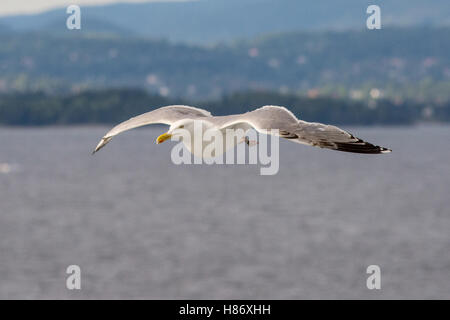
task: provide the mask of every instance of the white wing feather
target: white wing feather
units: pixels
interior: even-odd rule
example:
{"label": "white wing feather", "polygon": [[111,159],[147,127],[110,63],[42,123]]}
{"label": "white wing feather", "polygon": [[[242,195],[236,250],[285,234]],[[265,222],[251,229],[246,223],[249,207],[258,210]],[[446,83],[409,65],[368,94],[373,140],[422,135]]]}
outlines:
{"label": "white wing feather", "polygon": [[367,153],[374,154],[391,152],[391,150],[383,147],[377,146],[362,140],[354,136],[350,133],[335,126],[318,123],[312,123],[296,119],[294,114],[284,107],[274,106],[264,106],[264,107],[239,115],[235,115],[223,117],[215,117],[210,120],[215,122],[223,129],[229,127],[234,127],[242,123],[249,125],[259,132],[272,134],[269,130],[278,129],[280,137],[299,143],[304,144],[341,151],[357,153]]}
{"label": "white wing feather", "polygon": [[95,149],[94,153],[102,148],[116,135],[122,132],[138,127],[150,124],[161,123],[170,125],[175,122],[182,119],[199,119],[206,120],[219,129],[238,127],[246,129],[252,127],[259,132],[273,134],[270,130],[277,129],[280,137],[299,143],[346,152],[375,154],[392,152],[390,149],[374,145],[364,141],[354,136],[350,133],[335,126],[318,123],[312,123],[296,119],[294,114],[284,107],[276,106],[266,106],[247,113],[235,115],[213,117],[210,112],[205,110],[187,106],[174,105],[160,108],[138,116],[121,123],[113,128],[104,136]]}
{"label": "white wing feather", "polygon": [[139,127],[152,124],[165,124],[170,125],[179,120],[188,118],[195,119],[208,117],[212,117],[211,113],[205,110],[198,108],[189,106],[177,105],[168,106],[159,108],[132,118],[119,124],[106,133],[98,144],[93,152],[94,153],[98,151],[102,148],[116,135],[125,131]]}

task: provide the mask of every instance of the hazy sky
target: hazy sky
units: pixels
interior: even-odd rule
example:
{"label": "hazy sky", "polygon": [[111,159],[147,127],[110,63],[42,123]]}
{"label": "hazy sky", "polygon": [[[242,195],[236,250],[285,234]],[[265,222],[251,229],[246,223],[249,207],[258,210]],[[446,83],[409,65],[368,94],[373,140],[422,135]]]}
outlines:
{"label": "hazy sky", "polygon": [[1,16],[17,14],[35,13],[44,11],[55,8],[66,7],[72,4],[76,4],[80,6],[87,5],[95,5],[113,3],[122,3],[129,2],[127,3],[138,2],[152,2],[159,1],[157,2],[170,1],[187,1],[185,0],[0,0],[0,14]]}

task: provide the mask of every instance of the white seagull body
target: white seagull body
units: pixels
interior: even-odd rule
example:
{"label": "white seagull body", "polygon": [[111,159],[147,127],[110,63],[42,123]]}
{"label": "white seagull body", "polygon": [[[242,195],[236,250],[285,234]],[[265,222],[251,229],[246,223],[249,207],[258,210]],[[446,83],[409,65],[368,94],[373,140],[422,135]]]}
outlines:
{"label": "white seagull body", "polygon": [[[247,113],[227,116],[213,116],[208,111],[190,106],[174,105],[160,108],[137,116],[119,124],[110,130],[100,141],[93,153],[104,147],[113,137],[122,132],[135,128],[151,124],[165,124],[170,126],[169,131],[156,139],[157,143],[161,143],[166,140],[177,135],[180,129],[188,130],[191,134],[191,141],[183,141],[189,151],[195,155],[202,157],[203,155],[194,149],[194,121],[201,121],[205,130],[211,129],[220,131],[220,135],[224,136],[226,129],[242,129],[246,131],[252,128],[261,133],[272,134],[272,130],[277,129],[280,137],[299,143],[318,147],[347,152],[371,154],[390,153],[390,149],[374,145],[364,141],[343,130],[331,125],[307,122],[297,119],[294,114],[284,107],[276,106],[266,106]],[[223,152],[227,151],[224,146]]]}

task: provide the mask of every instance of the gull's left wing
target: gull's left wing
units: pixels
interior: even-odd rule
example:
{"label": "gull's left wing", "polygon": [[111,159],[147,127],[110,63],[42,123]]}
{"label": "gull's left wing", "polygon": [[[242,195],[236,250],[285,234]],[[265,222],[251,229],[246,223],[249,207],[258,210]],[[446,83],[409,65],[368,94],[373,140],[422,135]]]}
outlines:
{"label": "gull's left wing", "polygon": [[298,143],[324,148],[347,152],[372,154],[389,153],[390,149],[371,144],[362,140],[354,136],[350,133],[335,126],[318,123],[312,123],[296,119],[294,114],[284,107],[274,106],[264,106],[264,107],[239,115],[234,115],[222,117],[214,117],[212,121],[216,122],[222,129],[229,128],[241,128],[246,129],[252,127],[259,132],[269,134],[273,134],[270,130],[275,129],[279,130],[279,136]]}

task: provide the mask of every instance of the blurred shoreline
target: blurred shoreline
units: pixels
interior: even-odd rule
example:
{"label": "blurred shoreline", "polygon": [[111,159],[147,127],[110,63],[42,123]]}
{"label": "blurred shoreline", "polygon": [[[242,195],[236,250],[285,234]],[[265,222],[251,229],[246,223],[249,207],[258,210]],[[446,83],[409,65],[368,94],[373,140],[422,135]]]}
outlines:
{"label": "blurred shoreline", "polygon": [[342,99],[329,96],[317,96],[311,97],[293,94],[283,94],[272,91],[246,91],[223,96],[218,99],[200,102],[182,98],[170,98],[149,93],[143,90],[135,89],[107,89],[86,91],[68,95],[51,95],[40,92],[32,93],[21,93],[0,95],[0,126],[97,125],[108,125],[118,123],[140,114],[168,105],[190,105],[205,109],[218,116],[244,113],[266,105],[277,105],[286,107],[302,120],[340,125],[363,126],[385,126],[450,123],[450,102],[442,103],[407,101],[398,101],[380,98],[361,100]]}

